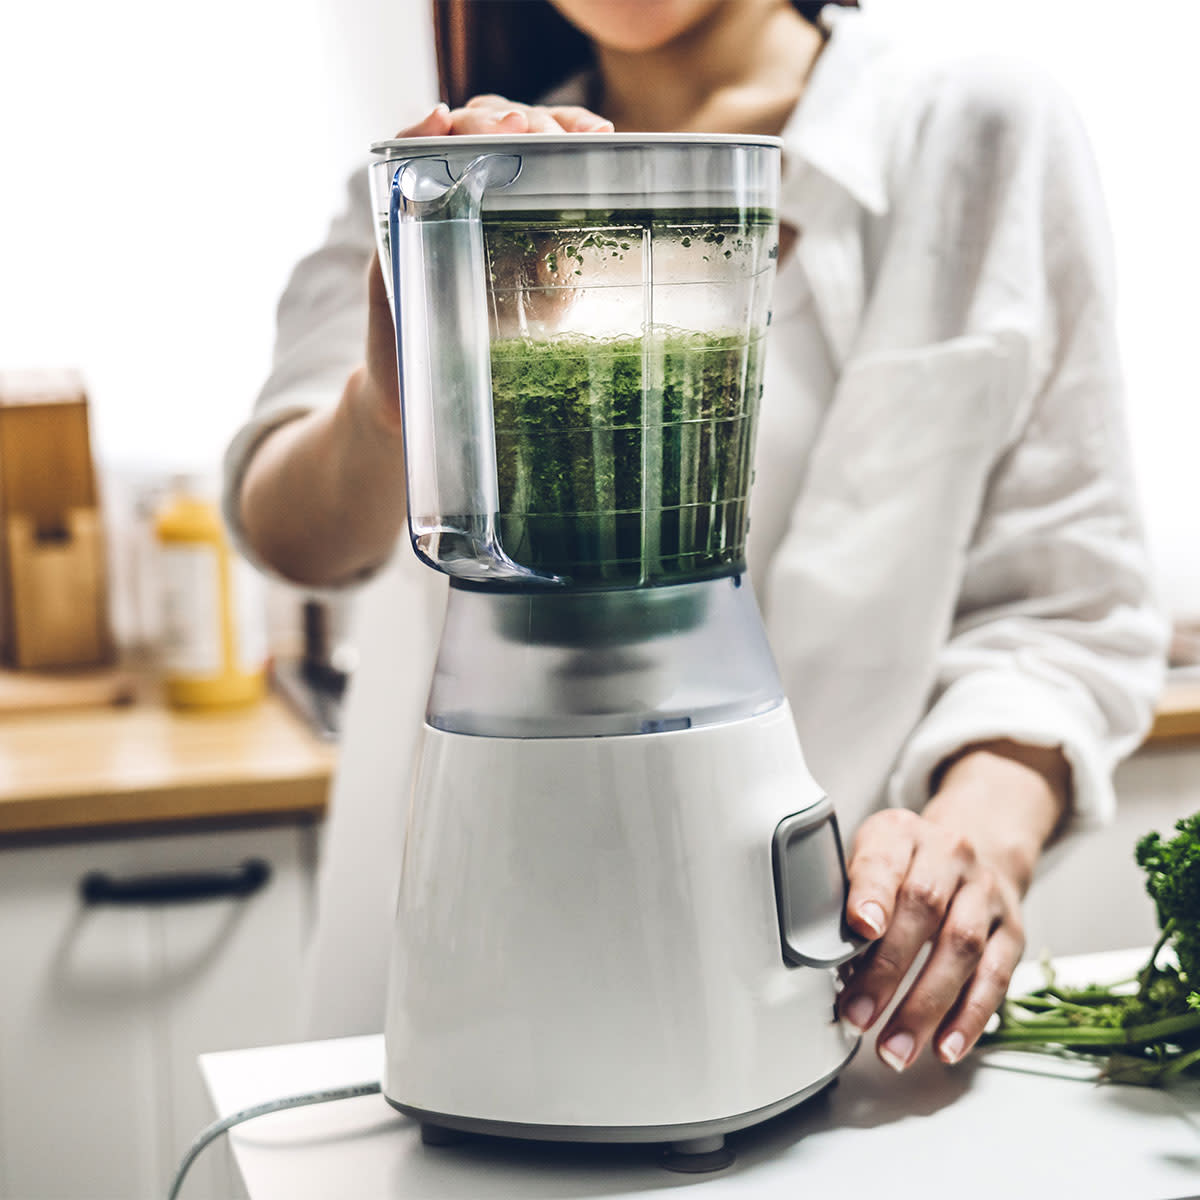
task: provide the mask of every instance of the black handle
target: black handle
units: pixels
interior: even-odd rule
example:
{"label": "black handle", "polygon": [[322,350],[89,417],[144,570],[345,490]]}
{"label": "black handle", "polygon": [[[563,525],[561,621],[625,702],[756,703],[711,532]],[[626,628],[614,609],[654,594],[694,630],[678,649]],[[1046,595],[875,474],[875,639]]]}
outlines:
{"label": "black handle", "polygon": [[270,863],[258,858],[252,858],[229,870],[185,871],[132,877],[120,879],[103,872],[90,872],[80,882],[80,894],[86,904],[154,904],[224,897],[242,897],[251,895],[267,883],[271,874]]}

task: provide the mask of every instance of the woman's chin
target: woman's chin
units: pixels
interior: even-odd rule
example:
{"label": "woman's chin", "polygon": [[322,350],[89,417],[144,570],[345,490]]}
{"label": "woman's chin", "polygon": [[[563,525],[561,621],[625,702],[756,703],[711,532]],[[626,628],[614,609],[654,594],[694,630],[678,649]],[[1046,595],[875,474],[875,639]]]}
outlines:
{"label": "woman's chin", "polygon": [[563,16],[601,47],[621,53],[638,54],[660,50],[695,27],[725,0],[551,0]]}

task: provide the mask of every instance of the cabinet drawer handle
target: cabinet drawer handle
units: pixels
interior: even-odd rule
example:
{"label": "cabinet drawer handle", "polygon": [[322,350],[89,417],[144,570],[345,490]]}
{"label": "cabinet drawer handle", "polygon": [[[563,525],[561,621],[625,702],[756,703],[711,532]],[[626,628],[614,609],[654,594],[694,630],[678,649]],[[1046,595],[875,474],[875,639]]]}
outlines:
{"label": "cabinet drawer handle", "polygon": [[270,864],[262,859],[251,857],[233,869],[206,871],[184,871],[123,878],[116,878],[104,872],[90,872],[80,882],[80,891],[83,901],[88,904],[120,904],[163,903],[225,897],[242,897],[251,895],[267,883],[271,874]]}

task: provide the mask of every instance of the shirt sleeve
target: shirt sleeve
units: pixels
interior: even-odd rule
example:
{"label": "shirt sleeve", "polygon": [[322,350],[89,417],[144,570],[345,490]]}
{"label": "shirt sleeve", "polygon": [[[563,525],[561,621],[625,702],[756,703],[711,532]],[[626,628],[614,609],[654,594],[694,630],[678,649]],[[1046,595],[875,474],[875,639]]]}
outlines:
{"label": "shirt sleeve", "polygon": [[966,331],[1017,326],[1027,345],[1014,426],[991,473],[971,542],[950,636],[940,654],[931,705],[904,748],[889,784],[890,802],[918,809],[928,800],[931,776],[945,759],[974,742],[1000,738],[1061,749],[1072,769],[1074,817],[1078,825],[1101,824],[1115,811],[1112,768],[1138,745],[1150,723],[1163,675],[1167,625],[1155,600],[1131,471],[1114,318],[1114,289],[1108,227],[1089,146],[1070,104],[1045,80],[983,72],[927,119],[925,142],[966,148],[916,164],[912,203],[943,204],[954,192],[975,208],[973,227],[944,211],[940,229],[951,245],[957,228],[983,229],[966,247],[965,272],[939,309],[961,313]]}
{"label": "shirt sleeve", "polygon": [[264,439],[279,426],[306,413],[338,403],[347,379],[364,357],[368,302],[366,272],[374,250],[369,187],[365,167],[350,178],[344,208],[332,223],[324,244],[297,264],[279,302],[272,369],[255,402],[252,415],[231,440],[224,459],[222,507],[226,524],[239,551],[264,573],[274,573],[253,552],[240,522],[239,493],[248,464]]}

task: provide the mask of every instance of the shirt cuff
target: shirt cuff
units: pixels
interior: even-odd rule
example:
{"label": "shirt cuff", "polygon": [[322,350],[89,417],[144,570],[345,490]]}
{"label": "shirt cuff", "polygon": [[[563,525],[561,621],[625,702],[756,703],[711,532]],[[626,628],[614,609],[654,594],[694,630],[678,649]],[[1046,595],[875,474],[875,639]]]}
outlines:
{"label": "shirt cuff", "polygon": [[1116,802],[1112,776],[1113,762],[1103,735],[1103,721],[1098,711],[1089,711],[1087,699],[1016,671],[988,670],[969,673],[955,681],[942,695],[915,731],[888,783],[889,804],[921,812],[930,797],[930,780],[942,762],[967,746],[984,741],[1004,739],[1040,747],[1060,747],[1071,769],[1071,826],[1076,829],[1100,827],[1114,818]]}

